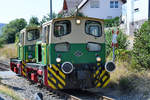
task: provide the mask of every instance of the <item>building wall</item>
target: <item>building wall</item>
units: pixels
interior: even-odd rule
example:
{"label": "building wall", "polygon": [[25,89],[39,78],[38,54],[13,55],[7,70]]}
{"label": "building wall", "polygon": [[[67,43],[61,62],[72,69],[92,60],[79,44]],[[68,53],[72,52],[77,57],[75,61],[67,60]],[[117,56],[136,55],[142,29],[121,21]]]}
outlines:
{"label": "building wall", "polygon": [[[122,6],[123,3],[119,0],[99,0],[99,8],[91,8],[90,4],[91,0],[89,0],[86,5],[85,5],[80,9],[80,13],[81,11],[85,16],[98,18],[103,19],[108,19],[113,18],[119,16],[120,17],[121,16]],[[119,4],[118,8],[110,8],[110,1],[118,1],[118,6]]]}
{"label": "building wall", "polygon": [[[148,0],[138,0],[134,1],[134,10],[133,8],[134,12],[133,10],[134,15],[133,18],[134,16],[134,21],[140,21],[138,20],[148,19]],[[137,12],[136,9],[139,9]]]}
{"label": "building wall", "polygon": [[148,20],[148,14],[149,4],[149,0],[127,0],[127,3],[122,6],[126,8],[126,10],[121,12],[125,13],[122,17],[123,22],[124,20],[124,25],[126,28],[126,34],[128,35],[132,35],[134,34],[134,30],[135,31],[140,28],[140,27],[144,22],[144,21]]}

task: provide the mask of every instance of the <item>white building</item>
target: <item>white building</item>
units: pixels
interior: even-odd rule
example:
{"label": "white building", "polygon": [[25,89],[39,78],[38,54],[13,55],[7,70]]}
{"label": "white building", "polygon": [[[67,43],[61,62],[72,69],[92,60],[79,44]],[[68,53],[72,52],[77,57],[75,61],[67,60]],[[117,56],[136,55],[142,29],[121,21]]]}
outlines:
{"label": "white building", "polygon": [[140,27],[144,22],[144,21],[148,20],[150,15],[149,10],[150,12],[149,8],[150,10],[149,5],[149,0],[127,0],[127,2],[121,7],[123,8],[122,11],[122,20],[123,20],[126,31],[127,34],[129,35],[133,35],[134,31],[135,31],[140,28]]}
{"label": "white building", "polygon": [[69,14],[71,10],[72,11],[76,9],[78,6],[79,12],[80,12],[84,14],[85,16],[97,18],[104,19],[109,19],[117,17],[120,17],[122,12],[122,8],[123,2],[127,1],[125,0],[64,0],[64,4],[63,9],[67,11],[68,11]]}

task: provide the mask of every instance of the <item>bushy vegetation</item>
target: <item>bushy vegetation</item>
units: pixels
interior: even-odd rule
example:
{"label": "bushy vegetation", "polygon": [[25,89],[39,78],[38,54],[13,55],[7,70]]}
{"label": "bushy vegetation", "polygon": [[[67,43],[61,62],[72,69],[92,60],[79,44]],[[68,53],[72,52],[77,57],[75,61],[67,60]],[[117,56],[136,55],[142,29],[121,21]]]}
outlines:
{"label": "bushy vegetation", "polygon": [[0,40],[5,43],[14,43],[15,41],[16,34],[22,30],[27,24],[26,20],[22,18],[18,19],[16,19],[12,21],[4,27],[3,26],[3,31],[2,29],[3,33],[1,37]]}
{"label": "bushy vegetation", "polygon": [[40,23],[38,17],[32,16],[29,21],[28,27],[29,26],[36,26],[40,25]]}
{"label": "bushy vegetation", "polygon": [[105,19],[104,22],[104,26],[107,27],[112,27],[119,26],[120,20],[119,22],[119,17],[116,17],[112,19]]}
{"label": "bushy vegetation", "polygon": [[[123,52],[122,53],[127,51],[124,51],[127,47],[129,43],[127,40],[127,36],[122,32],[123,31],[119,29],[119,34],[117,38],[118,43],[118,47],[116,51],[117,52],[119,52],[118,55],[120,55],[120,53],[119,51]],[[106,43],[106,55],[108,56],[112,51],[112,29],[109,29],[105,31]],[[121,49],[123,50],[118,50]]]}
{"label": "bushy vegetation", "polygon": [[133,53],[132,66],[134,68],[140,69],[147,68],[145,69],[150,69],[150,21],[146,21],[137,32],[136,31],[134,35],[135,35],[133,50],[133,52],[132,55]]}
{"label": "bushy vegetation", "polygon": [[[40,23],[41,25],[46,22],[49,21],[50,21],[50,14],[48,14],[44,16],[43,17]],[[60,14],[53,13],[52,16],[52,18],[59,18],[64,17],[62,16],[64,15]]]}

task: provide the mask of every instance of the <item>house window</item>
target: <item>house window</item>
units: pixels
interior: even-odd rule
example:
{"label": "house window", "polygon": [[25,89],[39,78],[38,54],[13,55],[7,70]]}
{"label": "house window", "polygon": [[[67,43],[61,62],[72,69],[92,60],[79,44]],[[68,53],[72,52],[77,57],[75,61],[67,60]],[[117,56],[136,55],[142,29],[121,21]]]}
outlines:
{"label": "house window", "polygon": [[93,8],[99,8],[99,0],[91,0],[90,3],[90,7]]}
{"label": "house window", "polygon": [[118,8],[118,1],[115,1],[115,8]]}
{"label": "house window", "polygon": [[139,12],[139,8],[137,8],[133,10],[136,12]]}
{"label": "house window", "polygon": [[110,1],[110,8],[114,8],[114,1]]}
{"label": "house window", "polygon": [[119,2],[117,1],[110,1],[110,8],[118,8],[119,6]]}

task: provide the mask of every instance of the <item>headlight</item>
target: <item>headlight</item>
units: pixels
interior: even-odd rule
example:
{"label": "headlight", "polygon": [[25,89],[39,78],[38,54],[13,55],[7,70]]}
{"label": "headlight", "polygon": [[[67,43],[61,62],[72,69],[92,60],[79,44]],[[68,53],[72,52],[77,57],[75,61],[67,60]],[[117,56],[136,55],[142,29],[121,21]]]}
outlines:
{"label": "headlight", "polygon": [[101,46],[99,44],[95,43],[88,43],[87,46],[88,51],[100,51],[101,50]]}
{"label": "headlight", "polygon": [[56,58],[56,62],[58,63],[61,62],[61,58]]}
{"label": "headlight", "polygon": [[100,56],[99,58],[98,56],[96,59],[97,62],[100,62],[101,60]]}
{"label": "headlight", "polygon": [[76,24],[78,24],[78,26],[81,22],[81,20],[80,19],[76,19]]}

